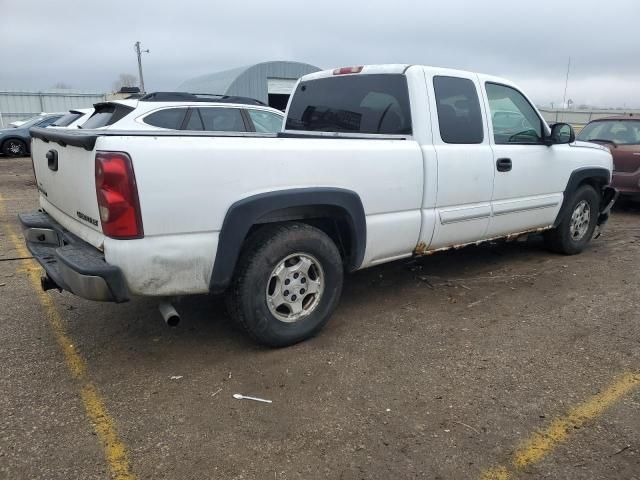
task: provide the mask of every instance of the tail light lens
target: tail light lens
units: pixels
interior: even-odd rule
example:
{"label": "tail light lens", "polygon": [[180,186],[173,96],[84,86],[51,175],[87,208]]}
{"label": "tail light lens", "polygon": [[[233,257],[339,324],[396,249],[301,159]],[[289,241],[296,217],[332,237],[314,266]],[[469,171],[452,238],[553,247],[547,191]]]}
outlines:
{"label": "tail light lens", "polygon": [[95,160],[95,175],[96,191],[103,233],[109,237],[121,239],[132,239],[144,237],[137,187],[131,160],[128,154],[121,152],[97,152]]}

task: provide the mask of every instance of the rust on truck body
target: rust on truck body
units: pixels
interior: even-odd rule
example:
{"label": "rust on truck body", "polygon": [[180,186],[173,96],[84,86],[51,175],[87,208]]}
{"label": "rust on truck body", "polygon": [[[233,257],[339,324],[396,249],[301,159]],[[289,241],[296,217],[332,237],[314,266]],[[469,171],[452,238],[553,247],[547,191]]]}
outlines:
{"label": "rust on truck body", "polygon": [[455,250],[474,245],[478,245],[487,242],[504,239],[507,241],[513,241],[524,235],[540,233],[553,228],[551,225],[550,226],[531,229],[502,236],[498,236],[461,244],[456,244],[435,249],[428,249],[424,242],[420,242],[413,251],[413,256],[420,256],[431,255],[435,253],[453,249]]}

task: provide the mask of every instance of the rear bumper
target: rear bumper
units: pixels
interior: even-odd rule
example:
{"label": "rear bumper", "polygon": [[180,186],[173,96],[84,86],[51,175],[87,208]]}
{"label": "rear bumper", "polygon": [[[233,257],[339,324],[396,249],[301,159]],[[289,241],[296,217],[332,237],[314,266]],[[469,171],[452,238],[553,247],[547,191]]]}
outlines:
{"label": "rear bumper", "polygon": [[121,270],[117,267],[106,263],[103,253],[66,230],[45,212],[34,212],[19,215],[27,247],[34,257],[40,264],[48,276],[58,288],[65,290],[86,299],[98,301],[108,301],[120,303],[128,301],[130,296]]}

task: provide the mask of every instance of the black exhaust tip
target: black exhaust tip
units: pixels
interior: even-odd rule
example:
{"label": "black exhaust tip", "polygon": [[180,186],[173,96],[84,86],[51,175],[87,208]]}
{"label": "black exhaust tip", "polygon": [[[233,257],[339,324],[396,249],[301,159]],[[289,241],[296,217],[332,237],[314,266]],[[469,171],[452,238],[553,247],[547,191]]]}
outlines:
{"label": "black exhaust tip", "polygon": [[41,282],[41,287],[43,291],[45,291],[53,289],[60,289],[60,287],[47,275],[43,275],[40,280]]}
{"label": "black exhaust tip", "polygon": [[166,320],[166,322],[169,327],[177,327],[180,322],[180,317],[177,315],[171,315],[173,316],[169,316]]}

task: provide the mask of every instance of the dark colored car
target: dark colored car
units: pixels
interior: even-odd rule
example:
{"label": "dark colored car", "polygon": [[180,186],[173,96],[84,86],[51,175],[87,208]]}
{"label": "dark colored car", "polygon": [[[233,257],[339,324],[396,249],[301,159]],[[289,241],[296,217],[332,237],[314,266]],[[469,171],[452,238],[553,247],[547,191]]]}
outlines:
{"label": "dark colored car", "polygon": [[29,130],[33,127],[46,127],[50,125],[60,118],[63,114],[52,114],[48,115],[41,115],[30,119],[17,127],[4,128],[0,129],[0,152],[8,156],[24,156],[29,154],[30,142],[31,137]]}
{"label": "dark colored car", "polygon": [[577,138],[579,140],[602,144],[608,147],[612,153],[614,166],[612,186],[618,189],[622,195],[629,195],[640,196],[640,116],[620,116],[593,120],[582,129]]}

